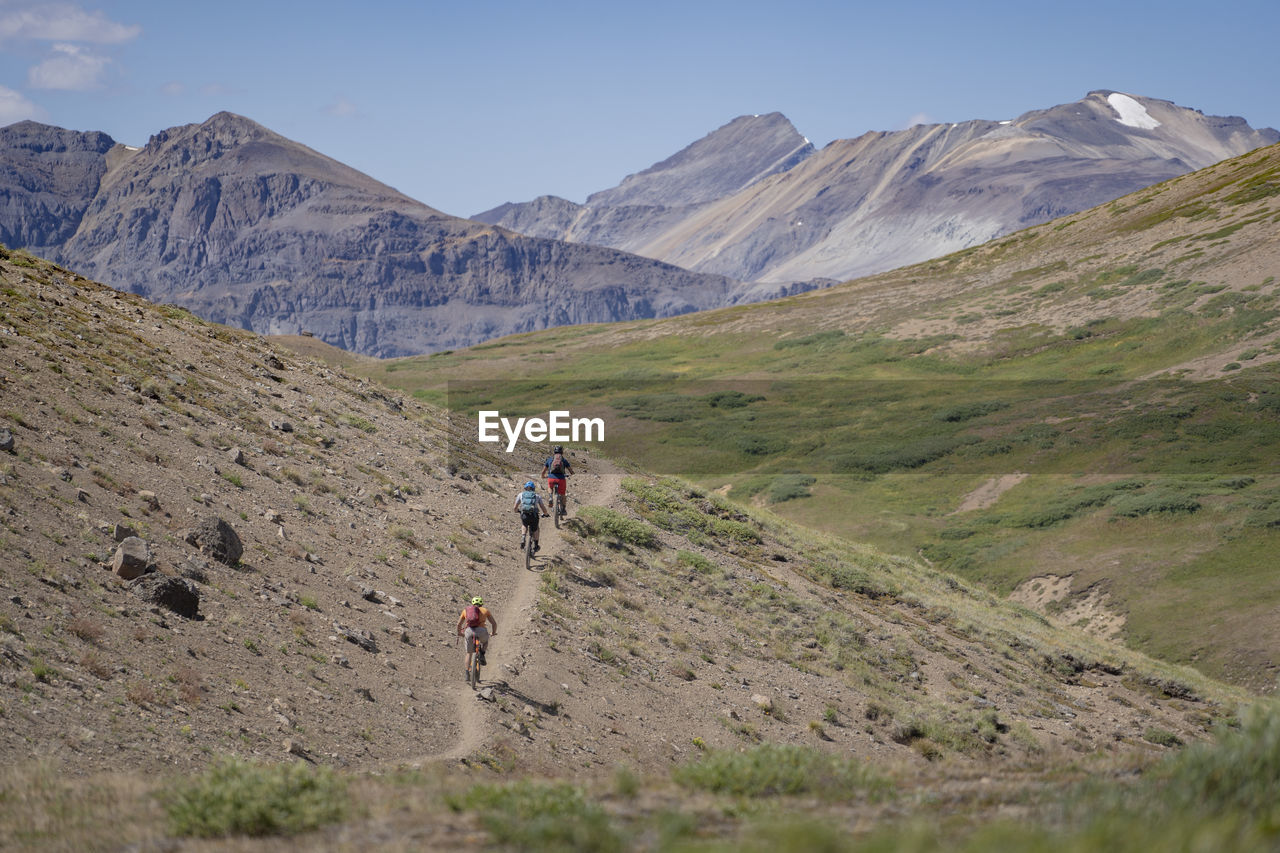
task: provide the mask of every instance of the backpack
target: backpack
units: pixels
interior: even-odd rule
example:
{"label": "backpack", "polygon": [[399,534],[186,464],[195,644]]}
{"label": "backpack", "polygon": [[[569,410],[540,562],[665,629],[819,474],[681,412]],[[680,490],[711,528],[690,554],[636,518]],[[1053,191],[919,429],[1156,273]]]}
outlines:
{"label": "backpack", "polygon": [[562,453],[555,453],[548,462],[549,473],[557,477],[562,477],[564,473],[565,462]]}
{"label": "backpack", "polygon": [[479,606],[470,603],[465,609],[465,618],[467,626],[473,628],[479,627],[484,624],[484,619]]}
{"label": "backpack", "polygon": [[521,509],[522,513],[535,512],[536,508],[538,497],[535,491],[527,490],[522,492],[520,497],[521,503]]}

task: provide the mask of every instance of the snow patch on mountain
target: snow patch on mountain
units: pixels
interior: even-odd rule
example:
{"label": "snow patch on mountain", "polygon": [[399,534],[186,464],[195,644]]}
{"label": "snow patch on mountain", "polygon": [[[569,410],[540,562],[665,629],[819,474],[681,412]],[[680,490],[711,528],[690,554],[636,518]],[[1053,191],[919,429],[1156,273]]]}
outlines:
{"label": "snow patch on mountain", "polygon": [[1131,127],[1142,129],[1154,129],[1160,126],[1160,122],[1152,117],[1141,103],[1130,96],[1119,93],[1112,93],[1107,97],[1108,102],[1118,115],[1118,120],[1121,124]]}

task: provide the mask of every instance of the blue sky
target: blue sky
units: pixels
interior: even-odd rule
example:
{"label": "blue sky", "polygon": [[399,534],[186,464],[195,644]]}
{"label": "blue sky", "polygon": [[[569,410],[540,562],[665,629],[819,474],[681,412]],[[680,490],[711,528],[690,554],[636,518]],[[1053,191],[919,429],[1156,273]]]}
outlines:
{"label": "blue sky", "polygon": [[818,146],[873,130],[896,130],[918,122],[1002,119],[1073,100],[1099,87],[1165,99],[1212,114],[1244,116],[1254,127],[1280,127],[1280,3],[1275,0],[1146,3],[1081,1],[1073,3],[786,0],[647,0],[641,3],[464,0],[401,2],[234,0],[198,4],[171,0],[0,0],[0,126],[26,117],[77,130],[102,130],[123,143],[139,145],[160,129],[204,120],[221,109],[240,113],[448,213],[467,216],[503,203],[552,193],[576,201],[662,159],[741,114],[781,111]]}

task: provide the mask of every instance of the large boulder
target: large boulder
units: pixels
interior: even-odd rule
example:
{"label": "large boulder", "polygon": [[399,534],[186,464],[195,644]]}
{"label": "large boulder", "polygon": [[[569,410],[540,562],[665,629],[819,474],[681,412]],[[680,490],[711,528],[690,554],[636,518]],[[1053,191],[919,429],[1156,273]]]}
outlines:
{"label": "large boulder", "polygon": [[243,547],[240,539],[232,527],[224,520],[212,516],[208,516],[201,519],[194,528],[188,531],[185,537],[186,542],[197,547],[201,552],[226,565],[234,565],[238,563],[243,553]]}
{"label": "large boulder", "polygon": [[126,580],[133,580],[143,575],[147,572],[150,561],[150,554],[146,542],[137,536],[128,536],[121,541],[113,557],[112,569],[117,575]]}
{"label": "large boulder", "polygon": [[143,600],[171,611],[184,618],[193,619],[199,615],[200,593],[195,585],[184,579],[158,574],[150,574],[138,578],[131,583],[131,590]]}

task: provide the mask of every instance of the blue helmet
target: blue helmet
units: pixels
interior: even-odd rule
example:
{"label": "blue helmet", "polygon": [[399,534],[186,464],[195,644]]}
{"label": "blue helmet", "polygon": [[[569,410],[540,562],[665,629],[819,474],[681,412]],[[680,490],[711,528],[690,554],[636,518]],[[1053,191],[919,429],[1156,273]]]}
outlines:
{"label": "blue helmet", "polygon": [[524,486],[524,490],[534,490],[536,487],[534,481],[527,481]]}

